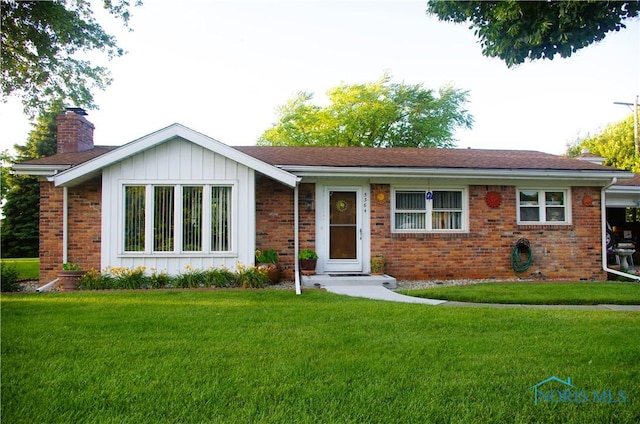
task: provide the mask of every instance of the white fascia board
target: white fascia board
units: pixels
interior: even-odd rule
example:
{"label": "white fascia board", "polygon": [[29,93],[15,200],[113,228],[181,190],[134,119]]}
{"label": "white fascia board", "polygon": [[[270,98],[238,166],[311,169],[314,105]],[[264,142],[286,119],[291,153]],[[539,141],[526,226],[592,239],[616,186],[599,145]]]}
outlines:
{"label": "white fascia board", "polygon": [[284,170],[275,167],[243,153],[214,139],[177,123],[138,139],[57,175],[53,179],[57,186],[72,185],[76,182],[85,180],[87,176],[99,173],[101,169],[175,138],[180,138],[198,145],[228,158],[264,174],[275,180],[294,188],[298,181],[298,177]]}
{"label": "white fascia board", "polygon": [[56,174],[62,171],[69,169],[72,165],[39,165],[19,164],[15,164],[11,167],[16,175],[46,176],[48,177]]}
{"label": "white fascia board", "polygon": [[613,178],[623,179],[632,178],[634,174],[624,171],[591,171],[561,170],[500,170],[465,168],[388,168],[366,167],[341,167],[283,166],[282,168],[302,177],[343,177],[394,178],[431,178],[436,177],[459,178],[525,180],[533,179],[544,180],[575,180],[595,183],[605,185]]}
{"label": "white fascia board", "polygon": [[614,185],[607,189],[606,192],[608,194],[618,194],[639,195],[640,193],[640,186],[616,186]]}

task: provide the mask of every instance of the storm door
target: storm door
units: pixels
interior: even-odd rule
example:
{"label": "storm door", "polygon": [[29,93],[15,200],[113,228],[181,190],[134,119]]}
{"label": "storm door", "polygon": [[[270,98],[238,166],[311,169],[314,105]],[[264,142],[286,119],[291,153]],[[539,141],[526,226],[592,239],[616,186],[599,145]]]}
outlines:
{"label": "storm door", "polygon": [[328,189],[327,193],[328,221],[327,226],[328,246],[328,253],[325,270],[331,272],[362,272],[362,266],[361,254],[362,250],[361,209],[361,189],[341,189]]}

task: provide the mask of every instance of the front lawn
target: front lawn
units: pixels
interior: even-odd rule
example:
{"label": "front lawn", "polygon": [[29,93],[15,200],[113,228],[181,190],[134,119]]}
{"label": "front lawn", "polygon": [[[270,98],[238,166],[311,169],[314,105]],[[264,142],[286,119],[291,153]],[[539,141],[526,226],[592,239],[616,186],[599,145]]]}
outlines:
{"label": "front lawn", "polygon": [[12,266],[16,268],[17,274],[17,278],[20,280],[37,280],[39,276],[39,258],[17,258],[13,259],[0,259],[0,266],[4,267],[7,266]]}
{"label": "front lawn", "polygon": [[553,304],[560,305],[635,304],[640,304],[640,284],[636,283],[584,282],[577,283],[555,282],[542,283],[524,282],[511,282],[507,283],[486,283],[456,286],[439,287],[426,289],[412,290],[401,290],[400,293],[418,297],[465,302],[517,304]]}
{"label": "front lawn", "polygon": [[[146,291],[19,294],[2,296],[1,368],[2,384],[1,401],[3,422],[20,423],[81,422],[85,423],[200,422],[233,423],[488,423],[492,422],[631,423],[640,420],[640,314],[632,312],[466,308],[447,308],[359,299],[311,289],[296,297],[291,291],[265,290],[160,290]],[[589,394],[587,402],[541,402],[534,406],[534,385],[552,376],[572,379],[573,386]],[[564,388],[553,381],[546,387],[561,392]]]}

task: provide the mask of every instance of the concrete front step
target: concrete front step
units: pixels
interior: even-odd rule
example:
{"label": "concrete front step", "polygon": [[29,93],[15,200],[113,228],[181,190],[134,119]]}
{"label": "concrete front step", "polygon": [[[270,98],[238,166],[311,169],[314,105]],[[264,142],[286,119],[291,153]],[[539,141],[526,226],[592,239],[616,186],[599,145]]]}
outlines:
{"label": "concrete front step", "polygon": [[392,289],[396,288],[396,279],[388,275],[351,274],[330,273],[332,274],[329,274],[302,275],[301,281],[303,287],[341,286],[365,286],[378,285],[387,288]]}

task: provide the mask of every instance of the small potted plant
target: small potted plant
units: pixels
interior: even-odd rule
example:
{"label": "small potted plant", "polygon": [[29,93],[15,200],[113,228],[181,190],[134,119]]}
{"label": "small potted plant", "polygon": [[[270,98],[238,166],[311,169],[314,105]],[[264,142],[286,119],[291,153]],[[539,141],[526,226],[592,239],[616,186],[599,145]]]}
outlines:
{"label": "small potted plant", "polygon": [[318,255],[314,250],[310,249],[304,249],[299,251],[298,256],[299,267],[302,273],[306,275],[311,275],[315,273],[317,263]]}
{"label": "small potted plant", "polygon": [[79,265],[67,262],[62,265],[62,270],[58,274],[59,281],[58,285],[61,291],[72,291],[76,290],[78,285],[79,281],[86,272],[82,270]]}
{"label": "small potted plant", "polygon": [[268,276],[271,283],[275,284],[279,283],[280,279],[280,269],[278,263],[278,252],[274,249],[267,249],[262,251],[257,249],[255,252],[256,268],[260,270],[265,272]]}
{"label": "small potted plant", "polygon": [[382,255],[377,255],[373,257],[372,257],[370,261],[371,274],[376,275],[380,275],[385,273],[385,270],[387,262],[386,258]]}

